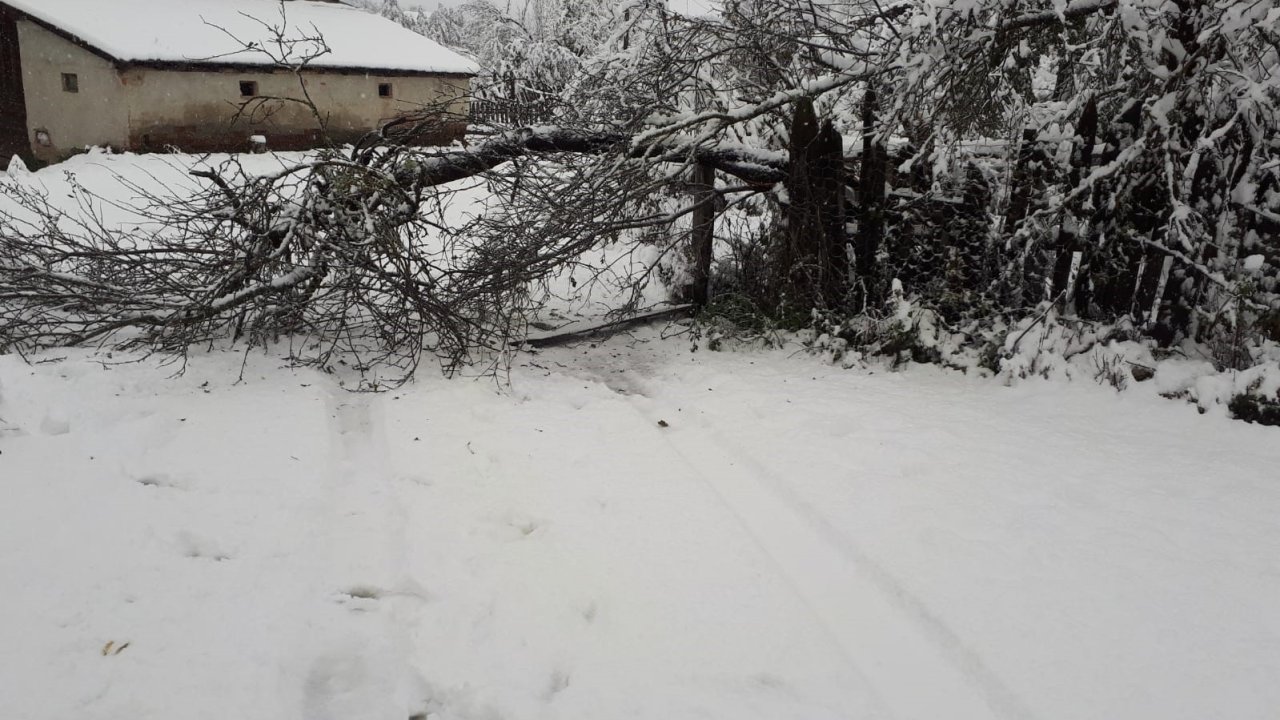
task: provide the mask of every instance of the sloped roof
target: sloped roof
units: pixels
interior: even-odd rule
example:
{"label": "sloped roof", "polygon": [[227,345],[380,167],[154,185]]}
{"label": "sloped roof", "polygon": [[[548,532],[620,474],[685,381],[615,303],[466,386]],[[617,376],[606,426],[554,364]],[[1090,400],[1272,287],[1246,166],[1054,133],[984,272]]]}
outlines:
{"label": "sloped roof", "polygon": [[[479,69],[475,63],[420,35],[378,15],[341,4],[295,0],[282,3],[277,0],[0,0],[14,9],[121,63],[170,64],[276,65],[267,52],[245,49],[247,43],[256,43],[278,55],[281,50],[271,28],[282,28],[284,39],[298,41],[320,35],[331,51],[312,60],[307,66],[321,68],[475,75]],[[293,45],[294,63],[316,49],[316,43],[303,42]]]}

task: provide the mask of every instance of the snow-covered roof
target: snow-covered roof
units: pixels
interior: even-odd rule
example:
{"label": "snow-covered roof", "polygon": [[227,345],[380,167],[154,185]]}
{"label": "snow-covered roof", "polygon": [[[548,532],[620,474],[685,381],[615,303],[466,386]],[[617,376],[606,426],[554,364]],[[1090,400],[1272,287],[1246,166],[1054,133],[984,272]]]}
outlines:
{"label": "snow-covered roof", "polygon": [[[479,69],[475,63],[381,16],[338,3],[292,0],[282,3],[277,0],[0,0],[9,6],[74,38],[115,60],[126,63],[210,63],[244,65],[271,65],[275,62],[266,52],[246,49],[246,43],[258,43],[278,53],[271,28],[283,28],[286,41],[321,36],[331,51],[309,62],[310,67],[434,73],[475,74]],[[300,60],[315,44],[305,43],[294,46],[294,61]]]}

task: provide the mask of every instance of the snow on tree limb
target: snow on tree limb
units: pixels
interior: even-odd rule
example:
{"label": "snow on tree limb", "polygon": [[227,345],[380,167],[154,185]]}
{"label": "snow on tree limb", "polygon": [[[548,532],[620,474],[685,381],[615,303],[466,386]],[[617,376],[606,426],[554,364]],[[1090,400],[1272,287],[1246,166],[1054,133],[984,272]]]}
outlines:
{"label": "snow on tree limb", "polygon": [[701,163],[750,183],[771,184],[779,181],[785,176],[786,155],[744,147],[670,143],[612,132],[575,130],[553,126],[532,126],[509,131],[489,139],[473,149],[413,158],[401,172],[402,179],[423,187],[442,185],[479,174],[518,157],[540,154],[574,153],[591,155],[616,154],[629,158],[660,162]]}
{"label": "snow on tree limb", "polygon": [[997,32],[1006,32],[1011,30],[1063,22],[1110,10],[1117,8],[1119,4],[1118,0],[1074,0],[1061,9],[1057,8],[1040,12],[1026,13],[1000,22],[996,27]]}

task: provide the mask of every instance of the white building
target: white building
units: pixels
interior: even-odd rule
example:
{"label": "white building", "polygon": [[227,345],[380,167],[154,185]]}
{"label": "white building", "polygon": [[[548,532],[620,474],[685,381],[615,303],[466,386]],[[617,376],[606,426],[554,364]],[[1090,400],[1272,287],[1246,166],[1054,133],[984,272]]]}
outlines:
{"label": "white building", "polygon": [[473,62],[382,17],[334,2],[258,0],[0,0],[0,153],[5,157],[18,153],[50,163],[94,145],[141,152],[174,147],[189,151],[245,150],[254,136],[262,136],[273,149],[309,147],[325,142],[350,142],[393,118],[417,113],[436,121],[419,142],[448,140],[460,134],[465,124],[470,79],[479,70]]}

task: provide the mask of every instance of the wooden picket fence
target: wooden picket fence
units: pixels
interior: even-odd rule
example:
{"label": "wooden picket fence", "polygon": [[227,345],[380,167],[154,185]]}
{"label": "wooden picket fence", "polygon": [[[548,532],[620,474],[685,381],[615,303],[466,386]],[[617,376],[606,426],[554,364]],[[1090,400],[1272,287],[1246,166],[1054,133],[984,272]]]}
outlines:
{"label": "wooden picket fence", "polygon": [[470,120],[472,124],[496,126],[521,126],[549,122],[553,116],[551,104],[544,100],[520,100],[477,98],[470,102]]}

